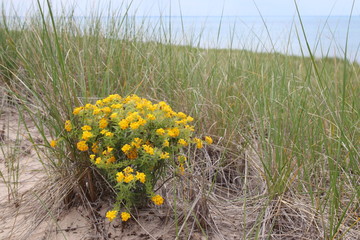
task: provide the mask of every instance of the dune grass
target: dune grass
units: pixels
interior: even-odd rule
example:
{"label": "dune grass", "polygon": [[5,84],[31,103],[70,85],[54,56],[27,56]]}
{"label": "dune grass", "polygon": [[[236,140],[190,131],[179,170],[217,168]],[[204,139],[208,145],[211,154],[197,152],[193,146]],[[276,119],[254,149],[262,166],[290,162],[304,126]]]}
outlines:
{"label": "dune grass", "polygon": [[[50,138],[56,138],[63,130],[63,122],[68,119],[73,108],[114,93],[126,96],[133,93],[157,101],[166,101],[177,111],[185,112],[195,118],[197,133],[212,136],[217,141],[213,151],[221,151],[219,155],[210,154],[208,161],[212,169],[203,169],[200,175],[207,183],[207,196],[214,195],[229,205],[242,205],[244,213],[238,235],[245,239],[267,239],[308,233],[318,239],[330,239],[351,238],[360,232],[359,214],[360,194],[359,148],[360,140],[359,122],[360,110],[360,68],[358,64],[336,58],[323,58],[287,56],[276,53],[258,53],[242,50],[203,49],[191,46],[179,46],[163,43],[142,41],[145,34],[156,34],[165,39],[172,39],[165,33],[133,25],[131,17],[113,17],[104,25],[100,16],[82,20],[81,25],[72,14],[56,18],[40,9],[38,14],[25,22],[19,18],[3,17],[0,23],[0,72],[1,86],[18,102],[21,113],[30,116],[42,135],[47,146]],[[76,148],[67,142],[60,153],[39,147],[39,151],[47,153],[39,159],[50,176],[55,170],[60,178],[75,174],[71,164],[76,158]],[[253,223],[248,223],[250,212],[258,202],[257,212]],[[233,189],[235,193],[225,196],[217,188],[224,185],[228,189]],[[223,230],[214,226],[215,231],[220,237]],[[308,221],[304,230],[302,220]],[[200,160],[198,156],[191,161]]]}

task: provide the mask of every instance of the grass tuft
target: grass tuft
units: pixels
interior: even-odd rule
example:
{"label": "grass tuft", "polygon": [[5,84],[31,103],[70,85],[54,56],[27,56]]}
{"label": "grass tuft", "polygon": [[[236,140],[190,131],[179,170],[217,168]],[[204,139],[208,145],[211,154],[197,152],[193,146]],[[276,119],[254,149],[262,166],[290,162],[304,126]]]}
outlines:
{"label": "grass tuft", "polygon": [[[27,138],[33,145],[46,177],[44,190],[36,193],[26,206],[39,206],[33,212],[32,227],[19,232],[25,240],[47,216],[55,220],[60,210],[81,203],[93,212],[93,222],[101,223],[93,208],[103,196],[110,196],[111,190],[99,174],[90,166],[76,165],[79,156],[73,143],[67,142],[61,150],[55,151],[49,147],[49,140],[59,136],[64,129],[63,122],[68,119],[73,108],[115,93],[126,96],[134,93],[153,101],[166,101],[175,109],[193,116],[199,133],[212,136],[216,144],[201,151],[188,148],[190,160],[187,173],[180,182],[170,181],[166,183],[163,196],[168,196],[170,227],[176,237],[197,235],[216,236],[221,239],[228,239],[233,236],[248,239],[283,238],[323,239],[356,239],[360,234],[359,212],[360,186],[359,151],[360,81],[360,65],[346,58],[315,58],[308,43],[301,51],[310,53],[310,57],[287,56],[279,53],[257,53],[244,50],[226,49],[201,49],[195,39],[189,42],[194,45],[180,46],[171,44],[172,38],[165,29],[171,27],[161,20],[156,28],[148,28],[145,22],[137,23],[132,17],[115,13],[104,22],[103,13],[88,18],[78,19],[70,13],[60,17],[54,17],[49,4],[44,10],[38,1],[38,13],[26,18],[2,16],[0,23],[0,86],[14,101],[20,117],[27,131]],[[9,175],[11,182],[0,169],[2,179],[12,194],[17,194],[16,183],[18,158],[15,153]],[[102,191],[90,202],[88,185],[91,178],[101,185]],[[306,38],[306,30],[301,22],[297,30],[299,42],[302,35]],[[30,128],[31,123],[42,141],[36,139]],[[5,151],[0,138],[2,156],[11,156]],[[97,233],[106,234],[105,229],[98,227]],[[163,39],[162,43],[145,39]],[[141,217],[135,217],[135,221],[140,221]]]}

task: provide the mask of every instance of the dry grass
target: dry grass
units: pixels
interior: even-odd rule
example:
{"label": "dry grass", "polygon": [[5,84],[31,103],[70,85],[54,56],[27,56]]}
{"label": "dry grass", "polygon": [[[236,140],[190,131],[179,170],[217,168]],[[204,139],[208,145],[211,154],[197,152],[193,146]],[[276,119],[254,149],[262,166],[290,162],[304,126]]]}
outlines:
{"label": "dry grass", "polygon": [[[25,29],[17,30],[21,20],[2,19],[0,26],[0,155],[1,223],[0,238],[9,239],[230,239],[360,239],[359,176],[359,118],[360,106],[358,101],[360,68],[358,64],[331,58],[318,59],[267,53],[253,53],[245,51],[201,49],[188,46],[184,47],[141,41],[141,34],[133,34],[133,25],[115,25],[108,29],[101,27],[100,18],[91,19],[82,34],[71,17],[52,23],[52,17],[31,18]],[[186,174],[178,178],[170,178],[159,191],[167,199],[164,207],[137,209],[130,224],[123,224],[118,221],[111,223],[104,220],[104,213],[110,209],[114,195],[111,188],[92,166],[82,169],[72,162],[76,158],[71,143],[58,152],[50,149],[48,140],[56,138],[63,130],[63,122],[70,116],[72,107],[106,96],[111,93],[126,95],[134,93],[155,101],[166,100],[175,110],[185,112],[195,117],[197,132],[212,136],[216,141],[213,145],[200,150],[191,148],[184,150],[189,160]],[[122,33],[122,39],[107,37]],[[14,168],[8,168],[10,162]]]}
{"label": "dry grass", "polygon": [[[154,234],[152,222],[156,219],[155,226],[163,228],[161,236],[200,239],[202,235],[212,239],[324,239],[324,232],[329,223],[327,209],[320,215],[309,196],[305,194],[301,195],[290,188],[286,193],[269,199],[267,192],[267,186],[258,151],[251,148],[244,148],[237,152],[219,146],[223,145],[221,141],[204,149],[188,149],[188,155],[192,156],[189,165],[189,171],[179,180],[167,182],[161,191],[167,200],[167,205],[159,209],[144,208],[137,210],[133,223],[136,227],[116,223],[109,226],[103,216],[111,204],[108,190],[104,189],[104,184],[100,185],[98,189],[103,189],[95,202],[89,202],[85,192],[78,188],[78,179],[74,179],[72,175],[59,179],[44,175],[39,179],[28,189],[20,192],[18,203],[14,205],[14,201],[1,201],[1,207],[3,212],[1,221],[5,223],[4,230],[8,239],[36,239],[41,236],[45,239],[63,239],[65,232],[68,239],[75,235],[71,232],[89,231],[89,233],[82,235],[83,239],[116,239],[120,230],[122,236],[130,235],[126,239],[158,239],[159,235]],[[337,236],[342,239],[357,239],[360,233],[355,213],[346,219],[348,224],[342,225]],[[70,221],[79,218],[79,214],[87,220],[82,220],[83,225],[71,226]],[[75,193],[70,202],[66,198],[73,189]],[[140,232],[132,235],[135,229]],[[64,226],[64,218],[67,222]],[[356,225],[351,226],[355,221]],[[253,146],[259,144],[255,142]]]}

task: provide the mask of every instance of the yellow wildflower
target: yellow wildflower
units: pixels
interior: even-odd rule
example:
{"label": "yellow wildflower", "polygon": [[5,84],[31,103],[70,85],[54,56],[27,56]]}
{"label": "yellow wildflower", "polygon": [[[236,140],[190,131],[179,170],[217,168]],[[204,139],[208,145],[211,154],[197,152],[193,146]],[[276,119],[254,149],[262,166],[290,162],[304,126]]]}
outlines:
{"label": "yellow wildflower", "polygon": [[163,111],[171,114],[172,116],[176,114],[168,104],[167,106],[165,106],[163,107]]}
{"label": "yellow wildflower", "polygon": [[176,124],[181,124],[185,125],[187,123],[186,119],[181,119],[183,120],[175,121]]}
{"label": "yellow wildflower", "polygon": [[106,151],[105,149],[102,153],[103,155],[107,155],[111,153],[113,149],[114,148],[109,147],[108,146]]}
{"label": "yellow wildflower", "polygon": [[119,172],[115,175],[117,176],[116,180],[117,178],[117,182],[121,183],[121,181],[122,183],[125,177],[123,173],[121,172]]}
{"label": "yellow wildflower", "polygon": [[126,175],[125,174],[124,182],[127,183],[128,183],[134,180],[134,175],[130,174]]}
{"label": "yellow wildflower", "polygon": [[188,142],[187,144],[186,140],[182,139],[180,139],[179,138],[178,143],[183,146],[188,146]]}
{"label": "yellow wildflower", "polygon": [[138,119],[140,117],[138,112],[129,112],[127,115],[126,119],[130,122],[131,122]]}
{"label": "yellow wildflower", "polygon": [[172,111],[168,112],[165,114],[166,119],[167,118],[172,118],[176,113]]}
{"label": "yellow wildflower", "polygon": [[108,137],[113,137],[114,135],[114,133],[110,132],[108,132],[104,135]]}
{"label": "yellow wildflower", "polygon": [[135,148],[140,148],[141,147],[142,139],[138,138],[134,138],[131,144],[131,145],[137,147]]}
{"label": "yellow wildflower", "polygon": [[109,160],[108,158],[106,162],[107,164],[114,163],[116,160],[116,158],[114,156],[110,157]]}
{"label": "yellow wildflower", "polygon": [[162,154],[161,152],[160,158],[163,159],[168,159],[170,156],[168,152],[163,152]]}
{"label": "yellow wildflower", "polygon": [[138,172],[137,173],[135,177],[136,179],[143,183],[145,183],[146,175],[144,173]]}
{"label": "yellow wildflower", "polygon": [[107,98],[103,99],[104,104],[105,103],[108,103],[112,101],[119,100],[121,100],[121,96],[117,94],[112,94],[114,95],[109,95]]}
{"label": "yellow wildflower", "polygon": [[97,100],[96,103],[96,105],[102,106],[103,105],[103,101],[101,100]]}
{"label": "yellow wildflower", "polygon": [[165,134],[165,130],[162,128],[160,128],[156,130],[156,133],[161,136]]}
{"label": "yellow wildflower", "polygon": [[140,126],[144,126],[147,122],[145,119],[139,118],[138,123]]}
{"label": "yellow wildflower", "polygon": [[189,116],[185,119],[189,122],[192,122],[194,119],[190,116]]}
{"label": "yellow wildflower", "polygon": [[133,168],[132,168],[129,166],[124,169],[123,168],[123,172],[126,174],[129,174],[133,172],[134,171]]}
{"label": "yellow wildflower", "polygon": [[156,105],[154,105],[150,103],[147,105],[147,108],[148,110],[153,112],[154,111],[156,110]]}
{"label": "yellow wildflower", "polygon": [[78,107],[74,109],[73,112],[74,115],[78,115],[83,109],[83,107]]}
{"label": "yellow wildflower", "polygon": [[127,119],[123,119],[119,122],[118,126],[119,125],[121,129],[124,129],[128,128],[129,124],[129,121]]}
{"label": "yellow wildflower", "polygon": [[108,104],[111,100],[112,101],[111,97],[109,96],[106,98],[102,99],[102,101],[104,104]]}
{"label": "yellow wildflower", "polygon": [[205,136],[205,142],[209,144],[212,144],[213,143],[213,139],[209,136]]}
{"label": "yellow wildflower", "polygon": [[94,160],[96,155],[92,154],[89,156],[91,160]]}
{"label": "yellow wildflower", "polygon": [[171,137],[177,137],[180,133],[179,129],[176,127],[168,130],[168,135]]}
{"label": "yellow wildflower", "polygon": [[136,147],[135,149],[133,149],[127,152],[126,154],[127,158],[131,159],[135,159],[139,156],[138,155]]}
{"label": "yellow wildflower", "polygon": [[111,119],[113,119],[117,118],[118,114],[119,113],[114,112],[116,113],[112,113],[110,116]]}
{"label": "yellow wildflower", "polygon": [[132,147],[128,144],[126,144],[120,149],[125,153],[127,153],[131,148]]}
{"label": "yellow wildflower", "polygon": [[189,125],[185,125],[185,128],[188,129],[193,132],[194,130],[194,126]]}
{"label": "yellow wildflower", "polygon": [[145,152],[151,155],[154,155],[154,148],[150,147],[152,146],[146,145],[142,145],[143,148]]}
{"label": "yellow wildflower", "polygon": [[110,113],[112,111],[110,107],[105,107],[100,110],[105,113]]}
{"label": "yellow wildflower", "polygon": [[111,108],[115,109],[119,109],[123,107],[123,105],[121,104],[113,104],[112,103]]}
{"label": "yellow wildflower", "polygon": [[88,125],[84,125],[81,129],[84,131],[88,131],[92,130],[92,127]]}
{"label": "yellow wildflower", "polygon": [[116,218],[118,211],[108,211],[106,214],[106,219],[107,217],[110,222],[114,220]]}
{"label": "yellow wildflower", "polygon": [[202,148],[203,147],[203,143],[201,139],[197,138],[195,138],[193,139],[196,144],[197,148]]}
{"label": "yellow wildflower", "polygon": [[96,153],[100,152],[99,151],[97,143],[93,143],[92,146],[92,152]]}
{"label": "yellow wildflower", "polygon": [[57,141],[55,140],[51,140],[50,142],[50,146],[54,148],[57,146]]}
{"label": "yellow wildflower", "polygon": [[123,220],[124,222],[131,218],[131,215],[130,214],[126,212],[122,212],[121,215],[122,222]]}
{"label": "yellow wildflower", "polygon": [[164,147],[169,147],[169,141],[167,140],[165,140],[163,144]]}
{"label": "yellow wildflower", "polygon": [[142,110],[144,106],[144,104],[142,103],[137,103],[136,106],[137,109]]}
{"label": "yellow wildflower", "polygon": [[93,138],[93,134],[92,133],[88,131],[84,131],[82,135],[82,139],[87,140],[89,140],[92,136]]}
{"label": "yellow wildflower", "polygon": [[85,141],[81,141],[77,143],[77,148],[81,151],[87,151],[88,150],[88,146]]}
{"label": "yellow wildflower", "polygon": [[146,118],[150,120],[154,120],[157,118],[152,114],[147,114]]}
{"label": "yellow wildflower", "polygon": [[182,155],[178,156],[178,161],[182,163],[183,163],[187,160],[186,156]]}
{"label": "yellow wildflower", "polygon": [[91,104],[86,104],[85,107],[85,109],[91,109],[95,108],[95,106]]}
{"label": "yellow wildflower", "polygon": [[110,98],[111,101],[120,100],[123,98],[118,94],[112,94],[107,97]]}
{"label": "yellow wildflower", "polygon": [[97,108],[96,107],[93,111],[93,115],[97,115],[101,113],[101,109]]}
{"label": "yellow wildflower", "polygon": [[161,108],[167,106],[168,106],[166,102],[162,101],[158,103],[158,106]]}
{"label": "yellow wildflower", "polygon": [[164,201],[164,200],[160,195],[156,195],[152,197],[151,200],[157,205],[162,205]]}
{"label": "yellow wildflower", "polygon": [[140,123],[138,122],[134,122],[130,124],[130,128],[134,130],[139,128],[140,127]]}
{"label": "yellow wildflower", "polygon": [[101,164],[102,162],[102,161],[101,157],[97,157],[95,161],[95,164]]}
{"label": "yellow wildflower", "polygon": [[72,129],[72,125],[70,120],[68,120],[65,122],[65,126],[64,127],[66,131],[70,132]]}
{"label": "yellow wildflower", "polygon": [[177,117],[184,119],[188,116],[186,114],[182,112],[178,112],[177,115]]}
{"label": "yellow wildflower", "polygon": [[103,119],[100,119],[99,123],[99,127],[102,129],[106,128],[108,126],[108,122],[105,118],[101,118]]}

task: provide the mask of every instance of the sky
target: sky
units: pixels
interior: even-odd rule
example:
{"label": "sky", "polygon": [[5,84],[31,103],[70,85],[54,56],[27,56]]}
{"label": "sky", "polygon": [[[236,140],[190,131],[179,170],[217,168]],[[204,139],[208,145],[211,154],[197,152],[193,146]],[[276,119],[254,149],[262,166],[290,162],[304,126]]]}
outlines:
{"label": "sky", "polygon": [[[294,0],[49,0],[56,12],[61,14],[60,9],[70,9],[73,7],[76,16],[86,16],[95,10],[106,12],[120,9],[125,10],[129,3],[132,3],[129,12],[132,15],[147,16],[169,16],[228,16],[258,16],[260,12],[264,16],[295,16],[296,10]],[[297,0],[298,7],[302,16],[349,16],[354,2],[354,7],[353,16],[360,16],[360,0]],[[1,6],[5,8],[6,12],[10,13],[12,9],[16,9],[19,16],[24,16],[28,13],[34,13],[33,5],[36,6],[37,0],[0,0]],[[46,0],[39,0],[43,5]]]}

